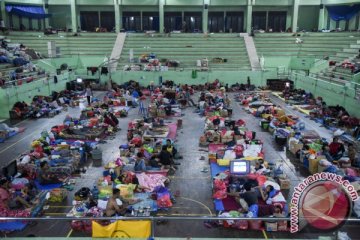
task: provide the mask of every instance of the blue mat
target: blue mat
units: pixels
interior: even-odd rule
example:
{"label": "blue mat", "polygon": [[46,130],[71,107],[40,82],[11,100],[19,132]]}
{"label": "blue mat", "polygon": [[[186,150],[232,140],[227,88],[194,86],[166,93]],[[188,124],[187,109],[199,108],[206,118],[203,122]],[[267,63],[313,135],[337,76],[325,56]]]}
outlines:
{"label": "blue mat", "polygon": [[225,210],[222,200],[216,199],[214,201],[215,210],[218,211],[223,211]]}
{"label": "blue mat", "polygon": [[0,231],[20,231],[24,229],[27,225],[28,224],[22,221],[13,221],[11,222],[0,222]]}
{"label": "blue mat", "polygon": [[35,185],[38,190],[51,190],[56,188],[60,188],[62,185],[62,183],[54,184],[50,184],[42,185],[37,181],[39,180],[35,180]]}
{"label": "blue mat", "polygon": [[219,173],[223,172],[230,169],[229,168],[228,166],[220,166],[216,163],[211,163],[210,166],[211,172],[211,176],[214,177]]}
{"label": "blue mat", "polygon": [[141,199],[142,201],[138,203],[131,205],[134,209],[136,209],[150,207],[151,211],[156,212],[158,209],[156,201],[155,201],[149,197],[152,195],[149,193],[135,193],[134,196],[134,198]]}

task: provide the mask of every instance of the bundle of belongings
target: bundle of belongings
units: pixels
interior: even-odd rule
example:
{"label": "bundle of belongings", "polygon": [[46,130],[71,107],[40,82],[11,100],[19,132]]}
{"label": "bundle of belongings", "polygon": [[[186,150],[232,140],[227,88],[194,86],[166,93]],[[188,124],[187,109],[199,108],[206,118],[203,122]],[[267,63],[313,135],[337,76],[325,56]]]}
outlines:
{"label": "bundle of belongings", "polygon": [[84,140],[94,140],[98,141],[104,138],[108,135],[111,135],[118,130],[118,125],[119,121],[111,112],[99,114],[96,114],[92,111],[82,112],[81,118],[72,118],[71,116],[67,115],[64,120],[64,124],[55,126],[52,129],[53,135],[54,133],[56,139],[61,139]]}
{"label": "bundle of belongings", "polygon": [[52,117],[60,113],[63,108],[63,107],[59,106],[57,102],[52,100],[52,97],[37,96],[36,95],[30,105],[24,102],[25,101],[15,103],[13,107],[10,111],[10,118],[15,119],[22,118],[20,119],[29,118]]}

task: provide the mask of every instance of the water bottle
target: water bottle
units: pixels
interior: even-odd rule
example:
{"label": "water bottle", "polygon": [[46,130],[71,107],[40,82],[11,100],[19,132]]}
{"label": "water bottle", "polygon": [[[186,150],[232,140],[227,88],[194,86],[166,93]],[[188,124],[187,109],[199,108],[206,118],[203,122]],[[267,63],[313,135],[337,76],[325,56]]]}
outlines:
{"label": "water bottle", "polygon": [[98,199],[99,191],[96,185],[94,185],[92,191],[91,190],[92,194],[92,195],[94,199]]}

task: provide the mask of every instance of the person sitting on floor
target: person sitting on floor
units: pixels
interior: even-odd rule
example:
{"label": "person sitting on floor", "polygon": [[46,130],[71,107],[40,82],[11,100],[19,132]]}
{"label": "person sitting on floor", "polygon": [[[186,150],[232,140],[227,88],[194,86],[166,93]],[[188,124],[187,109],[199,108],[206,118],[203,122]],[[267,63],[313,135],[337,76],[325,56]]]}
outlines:
{"label": "person sitting on floor", "polygon": [[338,137],[334,137],[332,143],[330,143],[329,148],[329,152],[333,160],[339,160],[343,155],[345,151],[345,148],[343,144],[339,142],[339,141]]}
{"label": "person sitting on floor", "polygon": [[121,200],[120,191],[119,189],[115,188],[114,188],[112,192],[112,196],[108,200],[105,212],[106,217],[120,216],[118,215],[123,216],[126,212],[127,208],[127,204],[123,201]]}
{"label": "person sitting on floor", "polygon": [[177,168],[174,164],[172,157],[168,150],[166,145],[164,145],[163,147],[162,145],[162,150],[160,152],[156,157],[160,158],[159,159],[159,163],[162,165],[162,169],[170,169],[174,171],[175,172]]}
{"label": "person sitting on floor", "polygon": [[263,164],[259,161],[257,161],[255,162],[255,166],[254,170],[255,168],[255,173],[257,174],[261,174],[267,170]]}
{"label": "person sitting on floor", "polygon": [[243,193],[235,192],[231,192],[226,195],[235,197],[236,201],[241,205],[241,212],[247,212],[251,206],[258,203],[258,197],[256,192],[251,188],[251,184],[247,182],[244,185],[244,189],[247,191]]}
{"label": "person sitting on floor", "polygon": [[49,173],[50,167],[47,161],[44,161],[40,163],[40,169],[38,175],[38,180],[40,184],[54,184],[61,183],[63,182],[63,178],[59,178],[53,174]]}
{"label": "person sitting on floor", "polygon": [[144,158],[142,153],[140,152],[138,152],[135,158],[135,162],[134,171],[137,172],[145,172],[146,170],[146,166]]}
{"label": "person sitting on floor", "polygon": [[177,150],[172,143],[170,139],[167,139],[166,142],[167,151],[170,153],[173,158],[175,158],[176,155],[178,151]]}
{"label": "person sitting on floor", "polygon": [[12,198],[12,194],[10,190],[10,181],[6,178],[5,177],[0,179],[0,208],[11,209],[31,208],[31,205],[23,198],[19,196],[13,197]]}
{"label": "person sitting on floor", "polygon": [[112,118],[107,115],[109,114],[104,114],[104,123],[109,125],[113,127],[116,127],[117,124],[112,120]]}

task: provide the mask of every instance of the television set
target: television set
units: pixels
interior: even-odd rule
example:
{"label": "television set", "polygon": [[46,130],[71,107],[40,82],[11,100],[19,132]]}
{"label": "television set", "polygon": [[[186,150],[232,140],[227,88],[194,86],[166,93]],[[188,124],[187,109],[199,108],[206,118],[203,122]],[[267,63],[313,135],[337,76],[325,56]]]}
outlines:
{"label": "television set", "polygon": [[17,163],[15,159],[14,161],[10,162],[7,166],[3,167],[3,175],[8,178],[13,178],[18,173],[17,168]]}
{"label": "television set", "polygon": [[247,160],[232,160],[234,161],[230,161],[230,174],[237,175],[245,175],[250,174],[250,162]]}

